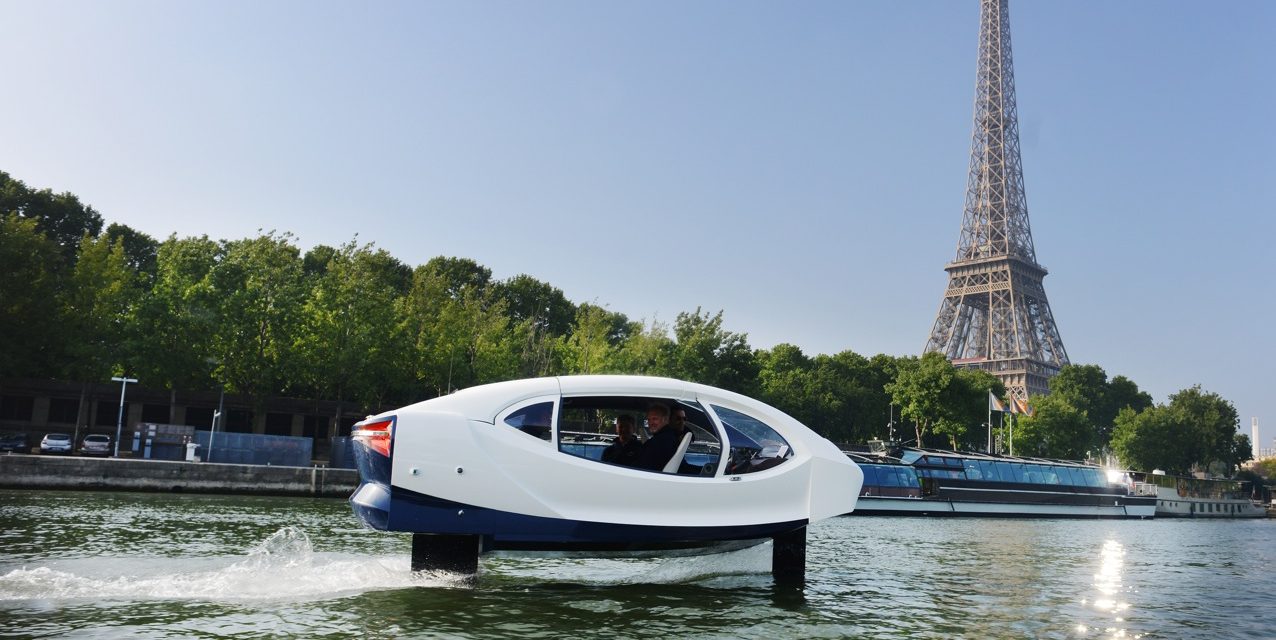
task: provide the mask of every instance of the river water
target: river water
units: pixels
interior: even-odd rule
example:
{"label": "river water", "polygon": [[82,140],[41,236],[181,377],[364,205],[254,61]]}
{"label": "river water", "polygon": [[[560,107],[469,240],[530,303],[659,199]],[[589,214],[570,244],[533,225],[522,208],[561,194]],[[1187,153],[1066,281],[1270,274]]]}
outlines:
{"label": "river water", "polygon": [[769,574],[770,546],[699,558],[624,560],[484,558],[479,584],[471,589],[441,575],[413,575],[408,567],[409,537],[362,529],[342,500],[158,494],[0,491],[0,637],[141,638],[407,637],[511,638],[828,638],[861,637],[898,638],[1276,638],[1270,597],[1276,590],[1276,521],[1085,521],[840,517],[810,527],[806,589],[776,589]]}

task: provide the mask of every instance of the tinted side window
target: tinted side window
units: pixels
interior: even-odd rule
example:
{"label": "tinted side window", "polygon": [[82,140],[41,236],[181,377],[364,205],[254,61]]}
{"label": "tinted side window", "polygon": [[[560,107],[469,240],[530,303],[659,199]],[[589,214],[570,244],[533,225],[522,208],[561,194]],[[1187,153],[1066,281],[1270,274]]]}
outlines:
{"label": "tinted side window", "polygon": [[528,434],[546,441],[551,439],[551,426],[553,411],[553,402],[543,402],[526,406],[508,415],[503,421],[508,425]]}
{"label": "tinted side window", "polygon": [[732,475],[755,472],[770,468],[782,463],[793,455],[789,444],[778,432],[761,420],[734,410],[711,404],[713,410],[722,422],[729,441],[730,456],[725,473]]}

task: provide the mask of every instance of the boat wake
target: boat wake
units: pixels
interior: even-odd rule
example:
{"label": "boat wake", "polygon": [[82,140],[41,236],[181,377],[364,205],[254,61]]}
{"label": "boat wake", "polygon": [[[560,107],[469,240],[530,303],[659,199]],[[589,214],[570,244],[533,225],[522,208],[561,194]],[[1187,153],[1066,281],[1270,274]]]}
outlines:
{"label": "boat wake", "polygon": [[564,557],[504,558],[484,562],[482,570],[488,575],[494,574],[503,577],[535,580],[539,582],[554,582],[593,585],[654,584],[686,583],[724,576],[770,573],[772,546],[767,543],[742,549],[712,554],[680,557],[626,558],[609,559]]}
{"label": "boat wake", "polygon": [[409,572],[407,557],[372,557],[338,553],[315,553],[308,536],[299,527],[284,527],[253,548],[244,556],[180,558],[152,557],[117,557],[52,560],[43,565],[20,567],[0,575],[0,600],[147,599],[182,599],[224,601],[289,600],[322,597],[337,597],[376,590],[426,586],[453,586],[458,578]]}

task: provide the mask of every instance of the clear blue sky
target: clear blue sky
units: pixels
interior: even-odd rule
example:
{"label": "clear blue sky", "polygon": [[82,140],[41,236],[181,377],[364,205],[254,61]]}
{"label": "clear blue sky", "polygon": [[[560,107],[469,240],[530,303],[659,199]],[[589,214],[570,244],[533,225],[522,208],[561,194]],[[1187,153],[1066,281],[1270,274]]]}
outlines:
{"label": "clear blue sky", "polygon": [[[967,169],[978,21],[976,1],[780,2],[88,2],[0,2],[0,56],[7,72],[0,110],[0,168],[36,187],[75,192],[107,217],[163,239],[170,234],[237,238],[272,229],[293,231],[302,247],[343,242],[358,234],[414,266],[442,254],[474,258],[503,279],[523,272],[558,286],[575,302],[593,301],[637,319],[670,321],[680,310],[724,310],[728,329],[747,333],[754,347],[792,341],[809,353],[918,354],[928,336],[957,244]],[[1050,270],[1045,286],[1071,360],[1128,376],[1162,402],[1175,391],[1198,383],[1236,403],[1245,433],[1258,415],[1267,447],[1276,435],[1276,287],[1271,244],[1276,234],[1276,2],[1090,1],[1012,3],[1011,10],[1027,196],[1039,261]]]}

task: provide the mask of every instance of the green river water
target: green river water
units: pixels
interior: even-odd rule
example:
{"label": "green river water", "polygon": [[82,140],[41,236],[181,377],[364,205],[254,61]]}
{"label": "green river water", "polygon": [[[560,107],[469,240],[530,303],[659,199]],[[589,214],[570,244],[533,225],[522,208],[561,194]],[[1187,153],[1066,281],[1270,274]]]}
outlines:
{"label": "green river water", "polygon": [[799,591],[772,585],[769,545],[715,556],[635,560],[487,558],[476,587],[460,586],[447,576],[413,575],[408,568],[409,537],[362,529],[342,500],[124,493],[0,491],[0,637],[135,638],[789,638],[1276,638],[1270,599],[1275,591],[1276,521],[1086,521],[840,517],[810,527],[807,586]]}

